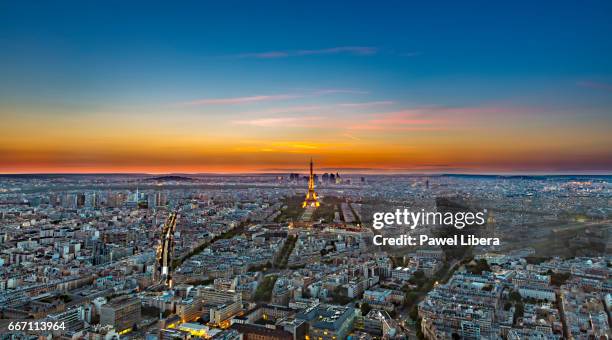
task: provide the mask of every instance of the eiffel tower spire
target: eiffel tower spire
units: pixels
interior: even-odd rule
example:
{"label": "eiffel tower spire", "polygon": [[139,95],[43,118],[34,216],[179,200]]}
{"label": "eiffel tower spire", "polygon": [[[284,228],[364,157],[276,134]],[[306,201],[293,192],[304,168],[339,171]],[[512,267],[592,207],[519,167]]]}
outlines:
{"label": "eiffel tower spire", "polygon": [[310,165],[310,177],[313,177],[313,161],[311,156]]}

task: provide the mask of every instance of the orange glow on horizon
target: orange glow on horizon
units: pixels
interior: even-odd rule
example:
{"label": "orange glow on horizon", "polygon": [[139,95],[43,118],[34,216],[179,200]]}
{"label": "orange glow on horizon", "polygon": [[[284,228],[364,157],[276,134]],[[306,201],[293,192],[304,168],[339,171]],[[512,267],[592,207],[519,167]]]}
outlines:
{"label": "orange glow on horizon", "polygon": [[[370,114],[352,113],[344,118],[308,119],[309,118],[244,120],[217,115],[190,116],[185,112],[172,115],[155,112],[107,113],[42,115],[38,109],[22,108],[11,110],[0,107],[4,126],[11,126],[0,134],[0,173],[239,173],[303,172],[309,158],[314,157],[318,173],[336,169],[346,172],[418,173],[429,172],[447,173],[508,172],[609,171],[612,167],[612,139],[606,125],[593,122],[553,123],[526,111],[501,108],[447,109],[416,109]],[[435,120],[422,117],[435,114]]]}

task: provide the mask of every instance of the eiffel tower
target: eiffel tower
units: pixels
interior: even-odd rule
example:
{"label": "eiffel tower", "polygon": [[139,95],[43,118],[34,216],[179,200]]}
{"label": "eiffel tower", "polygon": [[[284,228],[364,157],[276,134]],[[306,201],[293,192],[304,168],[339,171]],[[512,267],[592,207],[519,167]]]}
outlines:
{"label": "eiffel tower", "polygon": [[308,185],[308,192],[302,205],[303,208],[312,207],[314,208],[319,207],[320,203],[318,199],[318,196],[314,189],[315,183],[314,179],[313,166],[313,162],[311,157],[310,166],[310,175]]}

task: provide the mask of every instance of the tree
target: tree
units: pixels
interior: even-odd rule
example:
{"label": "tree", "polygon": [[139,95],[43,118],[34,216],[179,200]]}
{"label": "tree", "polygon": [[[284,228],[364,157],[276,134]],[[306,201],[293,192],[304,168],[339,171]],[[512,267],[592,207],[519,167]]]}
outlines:
{"label": "tree", "polygon": [[258,286],[254,295],[254,300],[257,301],[270,301],[270,300],[275,283],[277,279],[277,276],[269,276],[264,278],[263,282]]}
{"label": "tree", "polygon": [[529,256],[524,258],[528,264],[535,264],[537,265],[542,263],[543,262],[550,260],[550,258],[548,257],[543,257]]}
{"label": "tree", "polygon": [[422,270],[418,270],[416,271],[415,271],[408,281],[412,284],[419,286],[422,286],[427,280],[423,271]]}
{"label": "tree", "polygon": [[509,297],[509,298],[511,301],[520,302],[522,301],[522,297],[521,297],[520,293],[514,290],[510,292]]}
{"label": "tree", "polygon": [[551,284],[558,287],[564,284],[570,278],[570,274],[568,273],[555,273],[551,274]]}
{"label": "tree", "polygon": [[368,314],[371,310],[372,309],[370,305],[366,302],[363,302],[360,307],[362,315],[364,316]]}
{"label": "tree", "polygon": [[419,294],[415,292],[407,292],[405,296],[405,304],[407,307],[411,307],[417,301],[419,297]]}
{"label": "tree", "polygon": [[417,305],[413,305],[412,309],[410,310],[409,315],[412,320],[417,320],[418,318],[418,307]]}
{"label": "tree", "polygon": [[490,266],[488,264],[485,259],[480,259],[473,265],[468,265],[467,270],[471,273],[477,275],[481,275],[484,271],[490,272],[491,270]]}
{"label": "tree", "polygon": [[519,318],[522,318],[524,315],[524,307],[522,302],[520,302],[516,304],[514,315],[513,322],[515,325],[517,323]]}
{"label": "tree", "polygon": [[341,286],[338,286],[332,291],[331,296],[333,302],[337,304],[345,305],[351,301],[351,300],[347,295],[347,289]]}

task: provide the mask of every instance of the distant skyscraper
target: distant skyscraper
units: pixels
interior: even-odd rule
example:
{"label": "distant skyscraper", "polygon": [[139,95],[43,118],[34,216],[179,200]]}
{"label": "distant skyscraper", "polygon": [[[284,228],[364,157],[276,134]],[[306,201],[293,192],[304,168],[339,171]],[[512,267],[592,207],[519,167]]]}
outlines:
{"label": "distant skyscraper", "polygon": [[167,205],[167,195],[164,193],[160,191],[158,191],[157,193],[156,191],[155,202],[155,206],[158,207],[164,206]]}
{"label": "distant skyscraper", "polygon": [[77,193],[76,196],[76,204],[77,208],[80,208],[84,206],[85,204],[86,198],[85,193]]}
{"label": "distant skyscraper", "polygon": [[85,207],[90,208],[97,208],[99,203],[99,200],[97,192],[93,191],[95,192],[87,193],[85,196]]}

